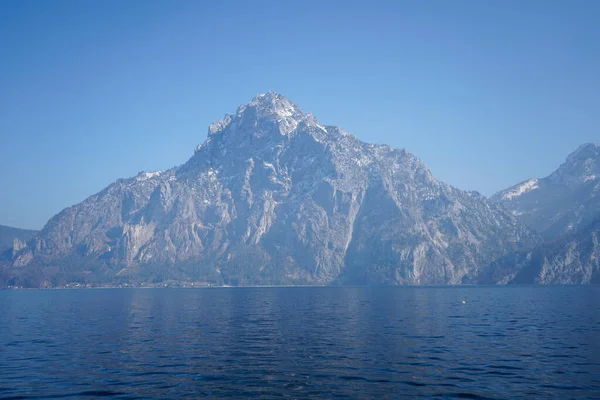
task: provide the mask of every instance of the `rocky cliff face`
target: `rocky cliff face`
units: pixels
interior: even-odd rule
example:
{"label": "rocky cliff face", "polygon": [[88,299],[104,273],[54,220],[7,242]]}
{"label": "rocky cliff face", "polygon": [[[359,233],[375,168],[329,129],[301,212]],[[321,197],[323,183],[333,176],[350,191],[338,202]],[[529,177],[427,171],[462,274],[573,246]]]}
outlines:
{"label": "rocky cliff face", "polygon": [[21,229],[0,225],[0,254],[4,253],[8,251],[12,253],[13,248],[18,249],[22,246],[24,246],[27,241],[32,239],[37,232],[38,231]]}
{"label": "rocky cliff face", "polygon": [[600,146],[592,144],[584,144],[568,156],[565,162],[551,175],[542,179],[532,179],[496,194],[492,199],[508,208],[527,225],[538,232],[545,238],[545,242],[526,251],[520,251],[496,261],[482,271],[478,281],[485,283],[551,283],[560,284],[583,283],[600,283],[599,265],[600,249],[598,242],[600,230]]}
{"label": "rocky cliff face", "polygon": [[600,146],[593,144],[584,144],[568,156],[565,162],[556,171],[546,178],[538,179],[531,179],[498,193],[492,197],[493,201],[500,203],[516,215],[527,225],[538,232],[547,240],[552,240],[586,226],[600,214]]}
{"label": "rocky cliff face", "polygon": [[59,284],[64,281],[105,282],[151,282],[174,280],[236,285],[271,284],[450,284],[474,281],[487,262],[537,242],[537,238],[503,207],[475,193],[461,191],[437,180],[420,160],[406,151],[362,142],[337,127],[324,125],[282,96],[269,91],[210,126],[207,139],[184,165],[167,171],[140,173],[137,177],[117,181],[99,193],[53,217],[36,237],[18,248],[3,273],[5,282],[24,285]]}
{"label": "rocky cliff face", "polygon": [[482,270],[477,282],[484,283],[518,283],[563,284],[600,283],[600,218],[573,233],[568,234],[527,251],[521,251],[495,261],[490,265]]}

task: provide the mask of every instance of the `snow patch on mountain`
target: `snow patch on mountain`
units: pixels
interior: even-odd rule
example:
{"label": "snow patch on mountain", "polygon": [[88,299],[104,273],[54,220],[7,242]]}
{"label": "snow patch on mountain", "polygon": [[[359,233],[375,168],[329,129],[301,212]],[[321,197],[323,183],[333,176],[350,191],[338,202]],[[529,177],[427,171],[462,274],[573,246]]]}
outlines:
{"label": "snow patch on mountain", "polygon": [[555,171],[545,178],[529,180],[500,192],[492,197],[493,201],[499,202],[527,225],[541,234],[544,239],[553,240],[560,236],[584,227],[600,215],[600,182],[598,178],[600,174],[600,146],[592,143],[585,143],[568,155],[565,161]]}
{"label": "snow patch on mountain", "polygon": [[502,192],[501,198],[505,200],[510,200],[523,194],[539,188],[539,183],[538,179],[534,178],[526,181],[520,184],[519,184],[503,193]]}
{"label": "snow patch on mountain", "polygon": [[158,177],[165,171],[160,170],[159,171],[143,172],[141,172],[137,175],[136,180],[139,181],[143,181],[151,179],[157,177]]}

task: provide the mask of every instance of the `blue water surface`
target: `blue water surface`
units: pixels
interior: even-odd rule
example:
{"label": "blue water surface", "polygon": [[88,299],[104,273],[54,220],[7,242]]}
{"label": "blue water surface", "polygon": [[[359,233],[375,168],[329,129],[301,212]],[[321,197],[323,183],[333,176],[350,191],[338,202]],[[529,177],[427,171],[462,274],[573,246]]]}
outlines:
{"label": "blue water surface", "polygon": [[124,289],[46,290],[0,291],[0,399],[51,398],[261,398],[268,399],[291,398],[524,398],[600,398],[600,286],[500,286],[492,287],[308,288]]}

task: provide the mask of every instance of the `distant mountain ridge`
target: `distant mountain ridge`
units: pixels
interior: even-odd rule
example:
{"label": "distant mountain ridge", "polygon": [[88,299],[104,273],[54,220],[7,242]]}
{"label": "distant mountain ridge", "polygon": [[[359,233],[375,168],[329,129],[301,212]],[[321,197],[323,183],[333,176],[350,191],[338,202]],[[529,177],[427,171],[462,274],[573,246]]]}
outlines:
{"label": "distant mountain ridge", "polygon": [[588,143],[581,146],[567,157],[566,161],[554,172],[546,178],[528,180],[498,193],[490,198],[494,201],[500,203],[516,215],[528,226],[539,233],[545,238],[550,240],[575,231],[588,224],[600,214],[600,145]]}
{"label": "distant mountain ridge", "polygon": [[24,242],[30,241],[38,231],[33,230],[29,230],[0,225],[0,253],[13,248],[15,238]]}
{"label": "distant mountain ridge", "polygon": [[568,234],[542,244],[526,251],[519,251],[495,261],[483,270],[478,279],[478,283],[503,283],[526,284],[532,283],[543,284],[600,284],[600,217],[588,225]]}
{"label": "distant mountain ridge", "polygon": [[545,239],[545,243],[497,260],[485,269],[479,278],[479,282],[526,283],[559,283],[563,284],[584,283],[600,283],[600,146],[589,143],[581,146],[567,157],[566,161],[554,172],[546,178],[529,180],[498,193],[491,198],[506,207],[532,229],[540,233]]}
{"label": "distant mountain ridge", "polygon": [[69,283],[120,285],[193,282],[197,285],[400,284],[455,284],[475,282],[488,262],[540,243],[538,237],[502,206],[475,192],[463,192],[435,179],[423,162],[406,151],[362,142],[338,127],[322,125],[315,117],[275,92],[260,95],[210,126],[207,139],[184,165],[169,170],[142,173],[132,178],[119,180],[98,193],[54,216],[27,245],[14,250],[11,258],[1,269],[0,284],[11,286],[60,286]]}

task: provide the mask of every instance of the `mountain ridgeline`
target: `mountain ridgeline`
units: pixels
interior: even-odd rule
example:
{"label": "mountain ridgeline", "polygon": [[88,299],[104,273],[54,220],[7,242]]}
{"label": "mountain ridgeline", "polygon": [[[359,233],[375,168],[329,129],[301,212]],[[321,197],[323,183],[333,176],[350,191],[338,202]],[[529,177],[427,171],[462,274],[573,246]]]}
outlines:
{"label": "mountain ridgeline", "polygon": [[502,204],[516,215],[525,223],[538,232],[546,239],[555,239],[565,234],[569,234],[591,223],[596,217],[600,216],[600,146],[589,143],[581,146],[567,157],[566,161],[554,172],[546,178],[528,180],[496,194],[491,199]]}
{"label": "mountain ridgeline", "polygon": [[[118,180],[100,192],[54,216],[41,231],[23,245],[4,253],[0,270],[0,284],[7,286],[61,286],[72,283],[91,285],[363,285],[446,284],[516,282],[535,282],[542,272],[537,266],[504,264],[541,247],[545,233],[505,202],[502,193],[491,201],[478,193],[461,191],[437,180],[421,160],[404,150],[362,142],[338,127],[325,125],[280,95],[269,91],[209,126],[208,136],[185,164],[170,170],[140,173],[137,177]],[[592,279],[574,277],[571,281],[588,282]],[[562,282],[559,278],[540,282]]]}
{"label": "mountain ridgeline", "polygon": [[526,225],[543,237],[545,241],[542,245],[516,253],[492,263],[480,277],[481,282],[496,281],[514,283],[600,283],[600,146],[589,143],[581,146],[567,157],[566,161],[554,172],[546,178],[529,180],[493,195],[492,200],[500,203],[521,219]]}
{"label": "mountain ridgeline", "polygon": [[0,225],[0,254],[9,251],[11,254],[14,248],[17,251],[22,247],[26,246],[27,241],[31,240],[38,231],[33,230],[29,230],[21,229]]}

